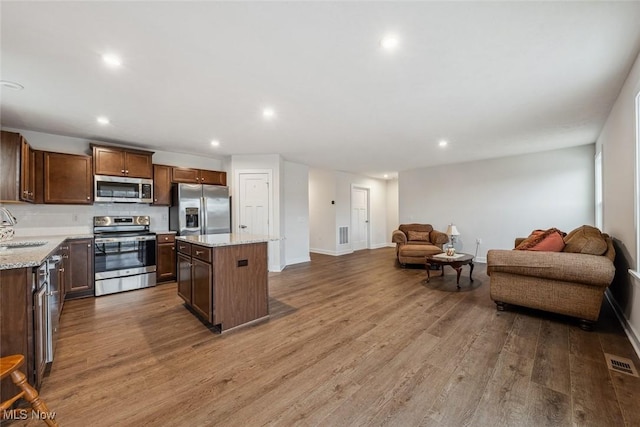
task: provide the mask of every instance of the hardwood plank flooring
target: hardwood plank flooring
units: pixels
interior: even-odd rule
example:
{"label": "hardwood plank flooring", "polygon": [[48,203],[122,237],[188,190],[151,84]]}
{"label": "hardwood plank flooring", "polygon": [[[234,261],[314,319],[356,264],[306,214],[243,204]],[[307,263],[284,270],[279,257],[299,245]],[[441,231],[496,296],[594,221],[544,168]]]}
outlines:
{"label": "hardwood plank flooring", "polygon": [[[631,359],[640,367],[639,361],[610,308],[605,305],[595,333],[581,331],[573,319],[518,307],[498,313],[489,297],[489,279],[482,264],[477,264],[472,284],[463,271],[460,291],[456,287],[454,270],[449,269],[426,284],[424,268],[402,268],[395,263],[394,248],[385,248],[336,257],[312,254],[312,261],[270,275],[270,320],[219,335],[214,333],[184,307],[173,283],[126,293],[66,302],[61,318],[59,343],[51,371],[40,392],[62,426],[251,426],[255,425],[348,426],[500,426],[639,425],[640,379],[607,370],[604,351]],[[9,421],[10,426],[40,426],[39,420]]]}

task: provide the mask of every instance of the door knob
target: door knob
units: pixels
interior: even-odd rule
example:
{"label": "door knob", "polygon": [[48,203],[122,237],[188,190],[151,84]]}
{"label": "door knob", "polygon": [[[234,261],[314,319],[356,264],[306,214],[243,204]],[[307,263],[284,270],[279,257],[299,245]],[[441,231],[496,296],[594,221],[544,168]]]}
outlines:
{"label": "door knob", "polygon": [[239,228],[244,229],[248,228],[247,227],[246,225],[240,225]]}

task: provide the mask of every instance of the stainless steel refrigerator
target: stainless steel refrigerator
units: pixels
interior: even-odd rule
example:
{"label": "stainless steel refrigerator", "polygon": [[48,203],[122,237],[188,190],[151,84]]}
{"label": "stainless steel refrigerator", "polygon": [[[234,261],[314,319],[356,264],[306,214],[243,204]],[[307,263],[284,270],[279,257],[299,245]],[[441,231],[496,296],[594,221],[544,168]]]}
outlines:
{"label": "stainless steel refrigerator", "polygon": [[174,184],[172,188],[172,205],[169,211],[169,222],[170,230],[175,231],[180,235],[189,235],[212,234],[230,233],[231,229],[230,201],[228,187],[211,185],[195,184]]}

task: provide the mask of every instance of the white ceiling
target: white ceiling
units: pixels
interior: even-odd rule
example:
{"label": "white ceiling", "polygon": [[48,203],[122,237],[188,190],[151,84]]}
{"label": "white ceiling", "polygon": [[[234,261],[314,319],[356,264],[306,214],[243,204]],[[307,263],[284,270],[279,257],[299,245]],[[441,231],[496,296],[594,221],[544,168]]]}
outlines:
{"label": "white ceiling", "polygon": [[[209,156],[278,153],[288,160],[313,166],[376,176],[414,168],[594,143],[640,47],[640,2],[79,2],[1,2],[1,79],[21,83],[25,90],[1,89],[1,125],[155,149]],[[400,49],[392,53],[380,49],[379,41],[390,30],[401,37]],[[116,70],[105,67],[100,56],[107,51],[121,54],[124,66]],[[278,118],[268,123],[262,119],[260,110],[268,105],[276,109]],[[112,124],[103,127],[95,123],[97,115],[108,115]],[[444,150],[437,145],[442,137],[451,142]],[[222,144],[215,150],[208,142],[217,138]]]}

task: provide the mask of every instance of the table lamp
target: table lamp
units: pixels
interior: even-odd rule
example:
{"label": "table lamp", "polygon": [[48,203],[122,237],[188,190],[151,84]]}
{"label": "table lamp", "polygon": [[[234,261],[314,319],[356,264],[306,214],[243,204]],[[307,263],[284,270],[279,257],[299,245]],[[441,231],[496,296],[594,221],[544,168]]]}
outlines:
{"label": "table lamp", "polygon": [[451,240],[451,246],[452,246],[456,243],[457,238],[460,234],[457,228],[454,224],[449,224],[446,233],[450,238]]}

